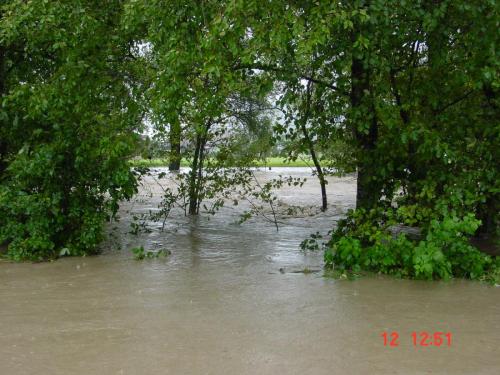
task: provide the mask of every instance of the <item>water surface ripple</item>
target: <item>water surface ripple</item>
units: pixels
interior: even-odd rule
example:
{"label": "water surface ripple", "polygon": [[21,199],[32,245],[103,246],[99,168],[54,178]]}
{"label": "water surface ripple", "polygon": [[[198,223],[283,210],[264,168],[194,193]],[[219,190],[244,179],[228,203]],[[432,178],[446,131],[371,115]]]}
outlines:
{"label": "water surface ripple", "polygon": [[[134,236],[128,234],[131,213],[145,212],[156,207],[160,199],[158,189],[150,185],[151,198],[146,192],[122,208],[122,221],[109,227],[114,236],[106,242],[104,254],[96,257],[62,259],[53,263],[25,264],[0,263],[0,375],[35,374],[39,375],[96,374],[435,374],[500,374],[500,289],[469,281],[433,282],[398,280],[385,277],[368,277],[352,281],[327,279],[319,273],[303,274],[294,271],[322,269],[321,254],[303,255],[297,245],[312,232],[326,233],[345,210],[353,205],[355,188],[353,177],[330,178],[328,188],[331,207],[327,213],[295,219],[286,218],[278,233],[271,223],[258,218],[242,225],[235,224],[240,208],[225,208],[224,214],[211,217],[189,218],[174,212],[163,232],[155,231]],[[308,205],[319,203],[319,188],[312,178],[303,189],[286,188],[279,192],[283,201]],[[452,347],[412,347],[411,331],[452,332]],[[135,261],[128,249],[139,244],[152,248],[168,248],[172,253],[169,258]],[[279,169],[257,172],[264,179],[287,173],[302,176],[310,175],[307,169]],[[400,334],[399,347],[383,347],[382,331],[395,331]]]}

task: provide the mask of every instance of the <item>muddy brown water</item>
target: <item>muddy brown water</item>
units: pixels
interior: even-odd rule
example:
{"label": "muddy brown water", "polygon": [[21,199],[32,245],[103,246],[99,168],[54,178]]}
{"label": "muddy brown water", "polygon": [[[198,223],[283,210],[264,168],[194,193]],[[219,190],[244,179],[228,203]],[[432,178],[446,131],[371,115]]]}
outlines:
{"label": "muddy brown water", "polygon": [[[312,232],[325,233],[354,202],[355,182],[352,177],[330,178],[328,188],[331,207],[328,212],[299,218],[284,217],[279,232],[269,223],[259,217],[241,225],[235,223],[241,208],[227,208],[222,215],[192,219],[177,213],[169,219],[164,232],[155,231],[134,236],[128,234],[131,213],[139,214],[155,208],[159,200],[159,189],[152,184],[133,202],[122,207],[122,221],[109,229],[114,235],[104,245],[104,255],[85,258],[69,258],[50,263],[32,264],[0,263],[0,375],[33,374],[410,374],[500,374],[500,288],[467,281],[433,282],[398,280],[385,277],[366,277],[353,281],[324,278],[321,272],[305,274],[296,271],[321,269],[321,254],[303,255],[297,245]],[[279,192],[282,202],[303,205],[319,204],[319,188],[312,178],[303,189],[286,188]],[[452,332],[452,345],[413,347],[411,331]],[[173,253],[167,258],[136,261],[128,249],[140,243],[151,249],[166,248]],[[276,169],[258,172],[261,179],[289,173],[297,176],[309,175],[307,169]],[[383,346],[383,331],[399,333],[399,346]]]}

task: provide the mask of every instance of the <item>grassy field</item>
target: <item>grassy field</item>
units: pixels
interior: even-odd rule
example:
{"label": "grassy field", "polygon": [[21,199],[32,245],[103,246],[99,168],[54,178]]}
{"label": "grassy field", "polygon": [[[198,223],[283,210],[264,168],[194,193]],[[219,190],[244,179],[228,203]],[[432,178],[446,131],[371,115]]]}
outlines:
{"label": "grassy field", "polygon": [[[307,167],[312,165],[312,162],[308,160],[302,160],[302,159],[291,162],[286,162],[284,158],[280,157],[270,157],[272,158],[267,158],[266,162],[261,161],[257,161],[251,166],[260,167],[266,166],[269,167]],[[131,166],[136,167],[168,167],[168,159],[155,158],[153,159],[135,159],[130,161]],[[189,166],[188,161],[183,158],[180,165],[184,167]]]}

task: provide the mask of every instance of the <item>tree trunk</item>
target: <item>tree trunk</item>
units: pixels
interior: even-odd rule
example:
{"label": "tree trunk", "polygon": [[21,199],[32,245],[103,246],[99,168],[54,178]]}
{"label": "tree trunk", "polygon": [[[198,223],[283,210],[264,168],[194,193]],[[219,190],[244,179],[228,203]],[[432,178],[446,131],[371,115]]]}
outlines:
{"label": "tree trunk", "polygon": [[326,187],[326,182],[322,168],[315,151],[314,144],[311,139],[306,125],[309,118],[311,105],[312,87],[312,83],[310,80],[307,85],[306,98],[306,108],[304,118],[300,120],[300,125],[303,136],[316,169],[316,170],[320,184],[322,197],[322,211],[326,211],[328,206],[327,200]]}
{"label": "tree trunk", "polygon": [[188,213],[191,215],[197,215],[198,199],[198,183],[197,179],[198,173],[198,166],[200,153],[201,143],[201,135],[199,134],[196,139],[196,145],[192,163],[191,167],[189,183],[189,206]]}
{"label": "tree trunk", "polygon": [[481,225],[478,230],[478,234],[484,236],[488,238],[495,238],[498,234],[499,228],[500,214],[499,216],[500,208],[500,194],[495,194],[488,197],[485,202],[478,210],[477,216],[481,221]]}
{"label": "tree trunk", "polygon": [[356,201],[356,208],[369,210],[375,206],[379,200],[380,194],[374,194],[374,190],[372,184],[372,170],[373,166],[365,158],[362,158],[366,160],[358,161],[357,172],[357,178]]}
{"label": "tree trunk", "polygon": [[197,201],[196,210],[196,214],[200,213],[199,212],[200,205],[203,198],[200,194],[202,188],[203,174],[204,161],[205,153],[206,137],[206,133],[202,138],[201,142],[200,149],[199,157],[197,183],[196,190]]}
{"label": "tree trunk", "polygon": [[176,122],[172,123],[171,125],[169,137],[170,143],[169,167],[169,171],[180,171],[181,155],[181,128],[180,123],[176,121]]}
{"label": "tree trunk", "polygon": [[200,192],[202,187],[204,154],[205,155],[204,151],[207,139],[207,134],[212,122],[208,122],[197,136],[196,141],[195,151],[191,167],[189,182],[189,206],[188,213],[191,215],[196,215],[199,213],[200,199]]}
{"label": "tree trunk", "polygon": [[[482,222],[481,226],[478,231],[482,235],[492,238],[498,236],[500,231],[499,227],[500,223],[500,193],[490,193],[486,200],[487,201],[478,208],[478,215],[477,215]],[[490,85],[488,84],[483,86],[483,92],[487,103],[491,112],[491,122],[494,123],[498,109],[498,90],[496,90]]]}
{"label": "tree trunk", "polygon": [[[406,184],[406,190],[409,196],[414,199],[418,191],[418,181],[424,177],[421,172],[423,168],[419,167],[416,160],[417,150],[417,145],[413,139],[408,139],[408,150],[406,166],[408,173],[402,174]],[[410,114],[404,107],[402,98],[397,83],[396,73],[394,69],[390,69],[390,79],[392,92],[398,108],[400,118],[404,127],[404,131],[408,131],[411,119]]]}
{"label": "tree trunk", "polygon": [[[4,172],[7,166],[7,165],[4,159],[7,153],[7,144],[4,139],[5,139],[5,135],[3,133],[4,130],[1,128],[5,125],[0,123],[0,181],[2,180]],[[5,55],[5,49],[0,45],[0,106],[3,101],[3,96],[5,89],[5,69],[4,65]]]}
{"label": "tree trunk", "polygon": [[310,154],[312,159],[315,166],[318,177],[320,183],[322,199],[322,211],[326,211],[328,206],[327,200],[326,185],[326,180],[320,163],[317,157],[312,140],[311,140],[306,127],[305,122],[301,122],[301,128],[304,138],[306,141],[308,148]]}
{"label": "tree trunk", "polygon": [[[360,153],[358,157],[357,166],[358,175],[357,182],[356,208],[369,209],[375,206],[380,198],[381,194],[380,184],[376,182],[373,161],[373,154],[378,136],[378,124],[373,101],[370,96],[370,83],[368,70],[365,68],[363,58],[357,55],[355,50],[352,57],[351,72],[351,84],[350,101],[352,114],[351,119],[354,135],[358,145]],[[360,31],[355,29],[351,35],[353,45]]]}

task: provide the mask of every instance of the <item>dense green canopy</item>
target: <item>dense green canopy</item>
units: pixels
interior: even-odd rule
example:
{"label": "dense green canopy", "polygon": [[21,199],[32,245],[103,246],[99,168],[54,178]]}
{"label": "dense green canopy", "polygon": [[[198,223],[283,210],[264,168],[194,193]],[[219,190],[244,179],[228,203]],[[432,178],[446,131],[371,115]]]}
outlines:
{"label": "dense green canopy", "polygon": [[[134,149],[134,140],[142,112],[148,112],[158,130],[169,134],[172,153],[171,168],[179,168],[182,140],[193,146],[185,156],[192,160],[191,177],[186,181],[191,215],[198,212],[207,141],[223,136],[235,123],[235,99],[264,104],[272,96],[285,121],[274,125],[274,139],[288,140],[291,159],[303,152],[310,153],[324,189],[324,162],[338,173],[357,170],[357,207],[337,229],[325,252],[326,265],[350,269],[365,269],[425,278],[458,276],[481,277],[494,269],[493,260],[469,245],[468,236],[484,236],[491,241],[499,236],[500,188],[499,58],[497,48],[500,22],[496,0],[460,0],[252,1],[240,0],[162,1],[138,0],[105,2],[82,1],[60,4],[44,1],[4,1],[1,10],[0,36],[1,112],[0,145],[0,241],[8,244],[10,254],[17,259],[92,252],[100,237],[102,220],[116,210],[118,201],[134,194],[135,180],[125,161]],[[417,240],[390,234],[394,225],[418,226],[422,236]],[[237,149],[229,145],[211,159],[224,160]],[[245,125],[255,128],[271,126],[269,120],[255,122],[257,115]]]}
{"label": "dense green canopy", "polygon": [[121,1],[108,1],[104,7],[101,1],[65,2],[39,1],[3,1],[1,6],[0,37],[1,106],[0,116],[0,243],[8,243],[9,255],[16,259],[43,259],[61,254],[81,255],[95,252],[102,235],[102,222],[115,211],[119,200],[133,196],[135,189],[135,179],[127,165],[127,158],[134,149],[134,130],[138,124],[138,109],[133,99],[133,72],[125,69],[131,57],[129,43],[120,32],[122,9]]}

